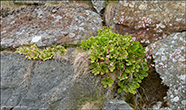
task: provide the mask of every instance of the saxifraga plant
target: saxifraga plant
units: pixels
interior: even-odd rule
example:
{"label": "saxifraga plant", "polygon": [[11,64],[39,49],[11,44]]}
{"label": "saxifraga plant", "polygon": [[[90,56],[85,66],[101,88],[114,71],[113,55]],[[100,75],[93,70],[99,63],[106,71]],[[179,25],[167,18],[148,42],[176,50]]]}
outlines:
{"label": "saxifraga plant", "polygon": [[52,56],[54,56],[56,52],[60,52],[58,53],[62,55],[65,54],[66,50],[63,46],[60,45],[56,46],[51,47],[53,48],[48,47],[45,49],[39,49],[35,44],[29,47],[24,46],[26,47],[20,47],[16,49],[15,53],[17,53],[21,54],[26,55],[25,58],[30,59],[39,59],[40,61],[42,60],[44,61],[49,59],[56,58]]}
{"label": "saxifraga plant", "polygon": [[120,88],[118,90],[118,94],[122,91],[129,92],[135,94],[136,92],[135,88],[139,88],[139,83],[141,83],[141,80],[148,76],[149,75],[145,72],[149,70],[149,69],[147,65],[147,61],[145,58],[146,53],[145,50],[141,44],[129,35],[130,36],[123,36],[112,32],[110,28],[106,27],[102,27],[102,28],[98,30],[98,34],[96,37],[92,37],[85,41],[81,41],[81,47],[86,50],[87,50],[91,49],[92,51],[89,55],[90,60],[91,58],[91,63],[89,67],[95,75],[102,74],[100,75],[105,75],[101,82],[105,89],[107,86],[111,87],[114,82],[114,78],[113,80],[112,77],[107,74],[110,73],[116,74],[119,81],[118,84]]}

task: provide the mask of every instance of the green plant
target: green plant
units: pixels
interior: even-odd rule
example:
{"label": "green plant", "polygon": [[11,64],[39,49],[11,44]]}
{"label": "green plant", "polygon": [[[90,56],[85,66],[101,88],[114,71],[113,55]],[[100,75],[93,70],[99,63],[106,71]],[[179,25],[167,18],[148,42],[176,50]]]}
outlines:
{"label": "green plant", "polygon": [[145,55],[147,54],[141,44],[129,35],[130,36],[123,36],[112,32],[110,28],[106,27],[102,27],[102,28],[98,30],[98,34],[96,37],[92,37],[85,41],[82,41],[80,46],[84,49],[86,50],[90,50],[91,48],[92,52],[89,55],[90,60],[91,58],[91,63],[89,67],[95,75],[101,74],[102,75],[106,75],[106,77],[102,79],[101,83],[103,84],[106,89],[107,85],[110,87],[115,82],[112,78],[108,73],[116,74],[117,76],[118,84],[120,88],[118,90],[118,94],[122,91],[129,92],[135,94],[136,92],[135,88],[139,88],[139,84],[143,78],[148,76],[149,75],[145,72],[149,70],[149,69],[147,65],[147,61],[145,59]]}
{"label": "green plant", "polygon": [[65,54],[66,51],[64,47],[60,45],[56,46],[51,47],[53,48],[48,47],[45,49],[39,49],[35,44],[33,45],[29,46],[31,47],[26,46],[17,48],[15,52],[16,53],[17,53],[21,54],[26,55],[25,58],[32,59],[39,59],[44,61],[49,59],[53,58],[55,57],[53,57],[56,52],[59,52],[60,55]]}

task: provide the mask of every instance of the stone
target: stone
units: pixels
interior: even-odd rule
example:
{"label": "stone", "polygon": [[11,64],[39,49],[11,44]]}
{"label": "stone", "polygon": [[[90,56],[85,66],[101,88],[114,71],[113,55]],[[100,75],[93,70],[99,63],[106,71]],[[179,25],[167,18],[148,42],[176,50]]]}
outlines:
{"label": "stone", "polygon": [[[151,51],[149,51],[149,53],[154,59],[156,72],[159,73],[162,80],[162,83],[168,86],[169,88],[167,92],[168,95],[165,97],[165,101],[170,102],[168,105],[168,108],[173,109],[177,109],[177,107],[180,107],[180,109],[184,109],[184,105],[181,102],[186,99],[183,98],[186,97],[186,94],[182,91],[185,91],[186,89],[184,86],[185,83],[182,81],[185,81],[185,65],[184,61],[178,59],[182,57],[182,58],[186,58],[185,53],[184,54],[185,49],[181,47],[183,47],[185,45],[186,33],[184,30],[183,32],[179,32],[173,33],[168,36],[164,39],[154,42],[147,46],[148,50],[151,49]],[[162,65],[162,67],[158,67],[160,66],[160,63],[166,64],[167,67],[165,69]],[[174,56],[176,50],[178,53],[178,49],[181,53],[178,55]],[[153,44],[154,46],[155,44],[155,48],[151,48]],[[173,59],[176,61],[171,61],[171,59]],[[179,83],[182,82],[184,83]]]}
{"label": "stone", "polygon": [[[114,25],[115,27],[115,32],[117,32],[123,34],[131,34],[134,38],[135,36],[139,42],[143,41],[144,43],[142,44],[147,45],[161,39],[162,39],[166,37],[172,33],[184,30],[186,29],[185,24],[186,24],[185,17],[185,5],[181,5],[186,3],[185,1],[143,1],[145,2],[137,1],[124,1],[120,0],[115,11],[116,13],[113,18],[113,22],[109,25]],[[142,26],[142,18],[145,17],[146,19],[144,22],[147,22],[147,17],[151,19],[151,23],[147,25],[147,23],[145,27]],[[151,42],[146,42],[144,41],[148,40]]]}
{"label": "stone", "polygon": [[[154,59],[156,70],[160,75],[163,84],[168,86],[167,96],[163,98],[165,102],[169,102],[165,110],[177,109],[181,109],[185,107],[185,75],[184,71],[186,66],[184,62],[186,58],[184,54],[186,39],[184,14],[185,16],[185,1],[146,1],[142,2],[138,1],[122,1],[120,0],[118,4],[114,3],[109,3],[105,9],[104,5],[100,5],[102,1],[91,0],[95,3],[96,14],[89,5],[76,3],[72,5],[68,0],[64,1],[65,4],[61,4],[57,1],[47,1],[43,4],[33,3],[36,1],[27,1],[30,6],[24,6],[14,9],[8,7],[0,9],[1,31],[1,48],[5,48],[9,47],[8,45],[17,47],[21,45],[28,45],[32,42],[36,43],[37,46],[51,46],[56,44],[60,44],[62,45],[68,43],[71,45],[75,45],[82,40],[86,40],[91,36],[97,36],[97,29],[101,29],[103,19],[100,17],[102,10],[106,9],[104,15],[106,26],[113,26],[115,32],[119,32],[120,30],[126,34],[130,34],[143,44],[151,46],[156,43],[156,47],[150,52]],[[89,70],[86,68],[80,69],[73,66],[76,48],[70,48],[65,55],[60,57],[57,61],[51,60],[39,63],[39,61],[25,60],[23,56],[18,54],[3,52],[1,54],[1,65],[2,63],[1,74],[2,93],[1,98],[2,98],[1,109],[13,109],[17,110],[34,109],[62,109],[66,108],[77,109],[101,109],[95,106],[96,100],[103,96],[104,96],[107,90],[103,89],[101,85],[95,85],[100,83],[100,77],[84,74]],[[111,101],[107,99],[107,107],[104,103],[106,109],[114,108],[118,109],[126,105],[127,109],[131,108],[126,102],[115,99]],[[177,49],[181,49],[181,55],[174,58],[174,61],[171,61],[166,64],[167,68],[157,68],[159,63],[161,62],[165,63],[171,59],[170,55]],[[150,18],[152,22],[144,32],[144,34],[140,35],[145,28],[140,26],[140,21],[143,17]],[[160,107],[161,103],[158,102],[157,106],[153,106],[159,109],[165,109]],[[77,71],[81,71],[79,75]],[[163,38],[163,31],[165,35]],[[95,101],[91,102],[93,98]],[[48,3],[52,3],[49,6]],[[97,80],[99,83],[95,83]]]}
{"label": "stone", "polygon": [[175,102],[179,101],[179,97],[177,95],[174,99],[173,97],[173,101]]}
{"label": "stone", "polygon": [[104,104],[102,110],[133,110],[132,106],[131,108],[124,100],[113,99],[109,99],[111,100],[107,100]]}
{"label": "stone", "polygon": [[[77,4],[68,4],[52,5],[30,6],[23,6],[19,8],[14,10],[6,15],[2,17],[3,24],[2,25],[1,38],[5,40],[5,41],[8,39],[12,39],[11,45],[15,45],[15,47],[19,46],[19,44],[26,45],[30,44],[31,41],[36,42],[40,41],[39,42],[37,46],[50,46],[54,45],[59,44],[63,45],[67,43],[71,45],[75,45],[83,40],[85,40],[89,38],[89,36],[96,36],[97,34],[97,30],[101,28],[103,19],[102,21],[101,16],[93,11],[92,11],[91,7],[86,5],[87,4],[81,4],[75,3]],[[6,48],[9,46],[3,43],[1,47]],[[27,39],[24,43],[19,39]],[[41,41],[39,37],[33,37],[36,36],[41,36]],[[54,14],[53,12],[54,8],[56,10]],[[14,22],[14,24],[10,25],[11,22]],[[6,43],[10,45],[10,41]],[[80,37],[76,38],[78,37],[76,36],[82,36]],[[56,39],[58,40],[53,40]]]}
{"label": "stone", "polygon": [[76,52],[77,50],[73,48],[69,48],[64,56],[69,57],[70,60],[65,59],[60,61],[50,60],[44,61],[46,62],[41,61],[41,63],[37,60],[25,60],[23,55],[16,53],[9,52],[5,51],[1,52],[1,65],[2,63],[1,70],[1,110],[5,110],[13,108],[16,110],[34,109],[47,109],[51,110],[56,109],[62,110],[63,109],[81,109],[84,104],[90,101],[99,101],[100,97],[107,101],[110,98],[112,98],[114,93],[112,92],[107,93],[108,89],[104,89],[100,82],[101,81],[100,77],[95,76],[91,73],[83,74],[74,72],[75,67],[73,65],[74,58],[77,56]]}
{"label": "stone", "polygon": [[41,36],[35,36],[32,40],[32,42],[39,42],[37,41],[41,40]]}
{"label": "stone", "polygon": [[92,3],[94,8],[96,9],[97,13],[100,13],[102,9],[106,8],[105,7],[105,1],[103,0],[104,1],[96,0],[91,0]]}
{"label": "stone", "polygon": [[58,1],[54,0],[55,1],[47,0],[37,0],[39,1],[33,0],[14,0],[12,1],[16,4],[20,4],[33,5],[43,5],[47,3],[52,3],[56,4],[63,3],[69,3],[69,0]]}
{"label": "stone", "polygon": [[184,105],[186,105],[186,100],[182,100],[181,103]]}
{"label": "stone", "polygon": [[69,36],[71,38],[72,38],[76,35],[74,33],[70,33]]}
{"label": "stone", "polygon": [[45,0],[33,1],[35,0],[14,0],[14,3],[17,4],[23,4],[32,5],[36,4],[41,5],[45,4]]}

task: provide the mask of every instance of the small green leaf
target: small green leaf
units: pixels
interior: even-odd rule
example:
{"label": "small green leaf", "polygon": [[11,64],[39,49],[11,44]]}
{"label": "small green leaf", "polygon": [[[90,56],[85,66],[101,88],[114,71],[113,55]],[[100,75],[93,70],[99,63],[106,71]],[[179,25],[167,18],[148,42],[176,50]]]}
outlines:
{"label": "small green leaf", "polygon": [[121,93],[122,91],[122,89],[120,87],[118,90],[118,93]]}

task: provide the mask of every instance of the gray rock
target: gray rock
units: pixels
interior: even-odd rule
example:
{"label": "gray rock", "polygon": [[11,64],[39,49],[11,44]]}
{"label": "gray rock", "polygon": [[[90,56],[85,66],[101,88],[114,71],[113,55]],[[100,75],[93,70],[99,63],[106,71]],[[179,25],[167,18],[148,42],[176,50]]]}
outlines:
{"label": "gray rock", "polygon": [[181,103],[184,105],[186,105],[186,100],[182,100]]}
{"label": "gray rock", "polygon": [[[40,62],[36,60],[25,60],[23,55],[17,53],[7,52],[2,52],[1,55],[1,110],[8,110],[13,107],[13,110],[22,110],[35,109],[44,110],[48,109],[51,110],[76,109],[81,108],[82,104],[86,103],[89,100],[97,100],[101,97],[108,99],[105,95],[108,90],[103,88],[100,82],[100,77],[95,76],[91,73],[84,75],[80,75],[82,74],[77,75],[74,71],[74,67],[72,64],[71,60],[66,62],[66,63],[53,60],[48,60],[44,62],[42,60],[40,64]],[[75,55],[74,54],[75,49],[70,48],[66,55],[70,57]],[[112,97],[112,92],[111,94],[107,97]]]}
{"label": "gray rock", "polygon": [[36,4],[41,5],[45,4],[46,1],[44,0],[40,0],[36,1],[32,0],[12,0],[15,2],[13,3],[24,4],[32,5]]}
{"label": "gray rock", "polygon": [[[168,92],[167,90],[167,95],[168,96],[164,97],[165,101],[170,102],[168,106],[168,108],[173,109],[184,109],[185,107],[185,105],[181,102],[184,102],[186,95],[184,92],[186,89],[184,86],[185,84],[184,79],[185,81],[185,69],[186,65],[184,61],[185,60],[177,60],[180,59],[185,59],[185,49],[183,48],[185,44],[186,34],[186,32],[178,32],[176,33],[170,34],[169,36],[164,39],[158,41],[148,46],[148,49],[150,49],[152,45],[156,45],[155,46],[152,50],[151,48],[150,54],[153,56],[157,73],[159,73],[162,80],[162,83],[168,86],[169,88]],[[182,53],[180,53],[174,57],[174,54],[176,50],[178,50]],[[166,64],[166,65],[159,67],[160,65],[160,63]],[[173,59],[176,61],[171,61]]]}
{"label": "gray rock", "polygon": [[104,104],[102,110],[133,110],[132,106],[131,108],[124,100],[110,99],[112,100],[107,100]]}
{"label": "gray rock", "polygon": [[[8,39],[13,39],[10,41],[6,43],[10,45],[20,46],[15,42],[17,42],[21,41],[18,39],[28,39],[24,41],[22,45],[26,45],[30,44],[31,41],[36,42],[37,46],[42,46],[59,44],[63,45],[67,43],[71,45],[75,45],[83,40],[85,40],[89,38],[88,36],[96,36],[97,34],[97,30],[101,28],[102,24],[102,20],[99,14],[95,13],[91,8],[84,4],[79,5],[77,2],[75,6],[69,5],[53,5],[31,6],[27,6],[21,7],[15,10],[12,10],[12,13],[7,13],[8,15],[2,17],[1,22],[2,20],[3,24],[1,35],[1,38],[5,41]],[[6,48],[9,46],[5,44],[2,44],[1,46],[2,48]],[[12,22],[15,21],[13,25],[9,24]],[[80,39],[76,37],[81,35]],[[55,39],[52,37],[54,37],[58,40],[53,40]],[[39,37],[34,38],[36,37],[35,36],[41,36]],[[38,41],[42,41],[38,43],[37,44]],[[70,34],[70,35],[67,36],[67,34]],[[41,39],[41,37],[43,38],[45,39]],[[52,10],[57,10],[55,11]],[[32,40],[30,39],[33,38]]]}
{"label": "gray rock", "polygon": [[104,7],[105,9],[105,1],[104,0],[100,1],[102,0],[91,0],[92,3],[94,8],[95,8],[98,13],[100,13],[100,12]]}
{"label": "gray rock", "polygon": [[72,38],[76,35],[74,33],[70,33],[69,36],[71,38]]}

